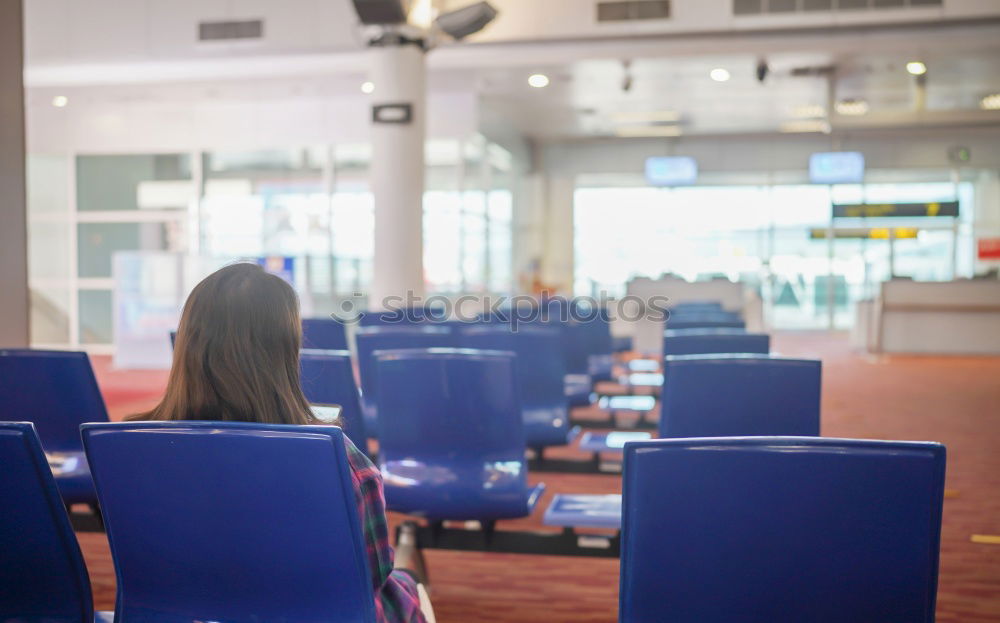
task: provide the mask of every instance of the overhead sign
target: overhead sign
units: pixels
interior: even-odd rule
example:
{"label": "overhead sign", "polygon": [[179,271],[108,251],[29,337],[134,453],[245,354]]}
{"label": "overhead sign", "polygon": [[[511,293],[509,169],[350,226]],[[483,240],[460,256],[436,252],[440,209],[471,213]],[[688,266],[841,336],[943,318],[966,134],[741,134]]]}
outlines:
{"label": "overhead sign", "polygon": [[979,260],[1000,260],[1000,238],[992,237],[994,238],[979,238],[977,242],[977,256]]}
{"label": "overhead sign", "polygon": [[[916,228],[834,228],[833,233],[835,239],[912,239],[917,238],[920,230]],[[828,230],[824,228],[814,228],[810,230],[810,239],[827,239]]]}
{"label": "overhead sign", "polygon": [[689,185],[696,183],[698,172],[697,162],[692,157],[648,157],[645,163],[645,171],[647,182],[655,186],[666,186]]}
{"label": "overhead sign", "polygon": [[820,184],[836,184],[859,183],[863,181],[865,169],[865,162],[864,155],[859,152],[817,152],[810,155],[809,166],[810,182]]}
{"label": "overhead sign", "polygon": [[833,204],[833,218],[874,218],[897,217],[957,217],[959,213],[959,201],[949,201],[947,202],[910,203],[873,204]]}

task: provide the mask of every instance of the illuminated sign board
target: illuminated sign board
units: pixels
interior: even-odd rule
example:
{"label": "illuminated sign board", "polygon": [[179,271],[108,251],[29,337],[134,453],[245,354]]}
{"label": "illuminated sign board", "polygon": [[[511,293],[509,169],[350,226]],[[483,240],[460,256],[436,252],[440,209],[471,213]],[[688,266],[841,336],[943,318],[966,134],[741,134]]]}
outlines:
{"label": "illuminated sign board", "polygon": [[810,182],[820,184],[835,184],[858,183],[863,181],[865,169],[865,162],[864,155],[859,152],[820,152],[811,154],[809,162]]}
{"label": "illuminated sign board", "polygon": [[959,217],[959,204],[956,200],[946,202],[874,204],[833,204],[833,218],[875,218],[898,217]]}
{"label": "illuminated sign board", "polygon": [[[839,239],[913,239],[917,238],[920,230],[916,228],[837,228],[833,230],[834,238]],[[828,230],[824,228],[814,228],[810,230],[810,239],[827,239]]]}
{"label": "illuminated sign board", "polygon": [[655,186],[667,186],[690,185],[696,182],[698,171],[697,162],[691,157],[648,157],[645,163],[645,173],[648,184]]}

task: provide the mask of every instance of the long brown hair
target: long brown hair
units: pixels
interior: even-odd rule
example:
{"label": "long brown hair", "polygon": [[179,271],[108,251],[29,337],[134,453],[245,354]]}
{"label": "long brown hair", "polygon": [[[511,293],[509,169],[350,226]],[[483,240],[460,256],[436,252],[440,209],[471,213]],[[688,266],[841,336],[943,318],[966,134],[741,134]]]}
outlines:
{"label": "long brown hair", "polygon": [[301,329],[297,296],[289,284],[254,264],[237,263],[222,268],[201,281],[192,291],[185,304],[176,337],[173,362],[165,395],[161,403],[149,412],[128,418],[138,420],[202,420],[297,424],[316,424],[300,385],[299,356]]}

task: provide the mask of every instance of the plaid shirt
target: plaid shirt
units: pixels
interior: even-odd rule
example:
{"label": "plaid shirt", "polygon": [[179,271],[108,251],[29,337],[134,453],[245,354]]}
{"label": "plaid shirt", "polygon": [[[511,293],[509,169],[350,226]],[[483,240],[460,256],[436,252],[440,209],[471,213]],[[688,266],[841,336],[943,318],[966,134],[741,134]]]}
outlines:
{"label": "plaid shirt", "polygon": [[407,572],[393,571],[394,552],[389,542],[382,477],[376,466],[345,436],[344,440],[351,469],[361,528],[363,532],[371,570],[377,620],[381,623],[425,623],[425,619],[421,613],[416,583]]}

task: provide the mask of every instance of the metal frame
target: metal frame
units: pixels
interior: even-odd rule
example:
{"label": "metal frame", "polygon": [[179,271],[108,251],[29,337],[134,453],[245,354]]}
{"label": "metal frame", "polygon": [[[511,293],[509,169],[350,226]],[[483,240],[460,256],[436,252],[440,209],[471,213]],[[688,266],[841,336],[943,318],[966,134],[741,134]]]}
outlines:
{"label": "metal frame", "polygon": [[[620,530],[613,535],[577,533],[573,528],[565,528],[559,533],[535,531],[507,531],[495,529],[495,522],[476,522],[482,526],[475,529],[447,527],[443,521],[432,521],[425,525],[409,520],[404,525],[412,528],[416,537],[416,546],[418,550],[430,549],[544,555],[602,558],[618,558],[620,554]],[[403,525],[396,530],[397,543]]]}

